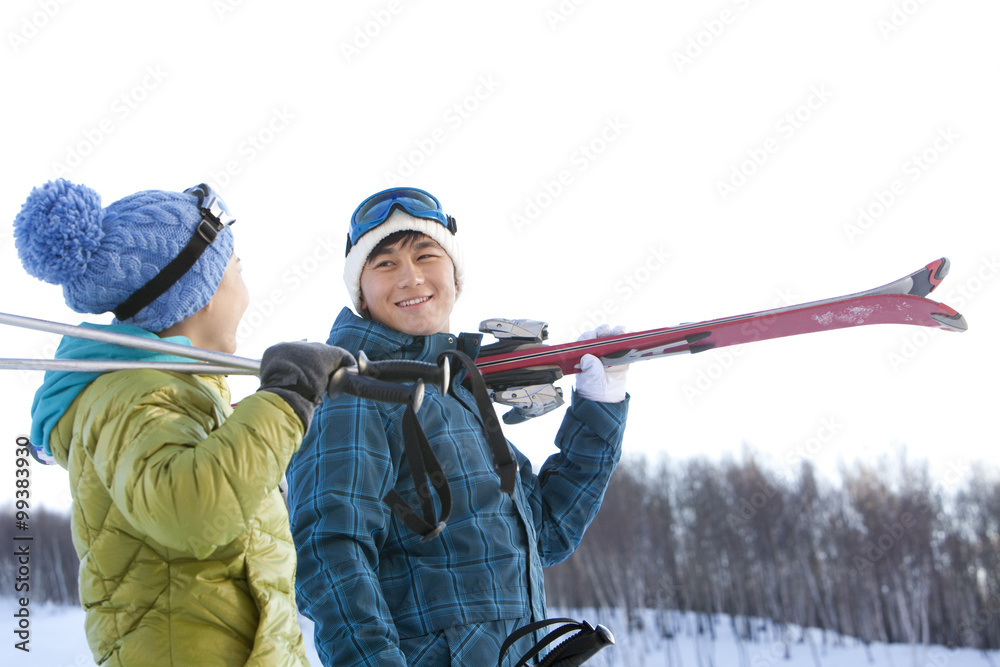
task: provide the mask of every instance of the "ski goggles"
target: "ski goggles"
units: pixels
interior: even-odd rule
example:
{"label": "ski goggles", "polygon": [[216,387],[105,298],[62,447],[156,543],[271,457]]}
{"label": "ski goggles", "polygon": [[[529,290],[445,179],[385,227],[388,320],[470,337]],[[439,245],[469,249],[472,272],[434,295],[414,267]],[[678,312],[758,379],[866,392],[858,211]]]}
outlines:
{"label": "ski goggles", "polygon": [[220,196],[208,184],[202,183],[184,190],[184,194],[189,194],[197,197],[197,205],[202,213],[203,220],[207,217],[214,227],[221,231],[222,226],[232,225],[236,220],[231,214],[227,206]]}
{"label": "ski goggles", "polygon": [[438,199],[426,191],[415,188],[392,188],[377,193],[364,200],[352,214],[347,245],[347,253],[365,233],[385,222],[394,210],[398,208],[415,217],[437,221],[454,235],[457,230],[457,224],[454,218],[444,212]]}
{"label": "ski goggles", "polygon": [[209,185],[203,183],[185,190],[184,194],[192,195],[196,197],[201,219],[190,239],[178,255],[145,284],[112,311],[120,322],[131,318],[165,292],[191,269],[207,248],[211,245],[226,226],[232,225],[235,221],[224,201]]}

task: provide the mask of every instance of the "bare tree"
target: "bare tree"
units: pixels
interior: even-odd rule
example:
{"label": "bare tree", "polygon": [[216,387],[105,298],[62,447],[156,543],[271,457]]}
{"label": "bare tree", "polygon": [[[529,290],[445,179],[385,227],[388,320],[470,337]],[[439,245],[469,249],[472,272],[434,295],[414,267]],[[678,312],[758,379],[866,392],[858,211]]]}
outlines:
{"label": "bare tree", "polygon": [[[713,613],[731,614],[736,634],[748,642],[761,639],[753,618],[771,618],[780,632],[785,623],[817,627],[870,642],[940,643],[981,648],[1000,648],[1000,480],[995,472],[978,470],[965,488],[951,490],[947,497],[937,490],[926,465],[907,462],[905,452],[876,466],[856,465],[840,470],[841,485],[819,482],[811,464],[804,462],[789,480],[763,468],[748,450],[740,461],[663,460],[654,468],[644,461],[623,463],[613,480],[601,511],[574,557],[550,571],[546,583],[556,600],[573,600],[574,606],[615,605],[633,612],[638,606],[698,612],[697,631],[714,636]],[[569,578],[588,585],[570,587]],[[673,631],[664,622],[664,635]]]}

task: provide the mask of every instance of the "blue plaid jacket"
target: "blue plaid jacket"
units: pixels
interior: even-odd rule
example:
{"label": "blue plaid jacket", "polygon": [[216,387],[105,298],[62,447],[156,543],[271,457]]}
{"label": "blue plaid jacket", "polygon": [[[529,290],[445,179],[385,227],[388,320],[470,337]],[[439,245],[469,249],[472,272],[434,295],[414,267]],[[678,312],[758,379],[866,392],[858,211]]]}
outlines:
{"label": "blue plaid jacket", "polygon": [[[505,636],[519,625],[546,617],[542,568],[565,559],[573,552],[597,512],[620,455],[628,400],[615,405],[593,402],[574,395],[555,440],[560,451],[547,460],[536,477],[527,458],[515,449],[521,472],[513,498],[502,492],[474,399],[463,387],[455,387],[447,397],[428,385],[418,419],[449,481],[454,509],[440,536],[424,544],[393,515],[382,499],[392,487],[415,506],[418,500],[403,451],[401,424],[404,407],[343,396],[324,402],[287,472],[291,526],[298,553],[297,598],[302,612],[315,622],[315,642],[325,666],[448,665],[493,665]],[[481,335],[413,337],[361,318],[345,307],[332,328],[329,343],[353,352],[362,351],[372,359],[404,358],[433,361],[442,350],[458,347],[475,358]]]}

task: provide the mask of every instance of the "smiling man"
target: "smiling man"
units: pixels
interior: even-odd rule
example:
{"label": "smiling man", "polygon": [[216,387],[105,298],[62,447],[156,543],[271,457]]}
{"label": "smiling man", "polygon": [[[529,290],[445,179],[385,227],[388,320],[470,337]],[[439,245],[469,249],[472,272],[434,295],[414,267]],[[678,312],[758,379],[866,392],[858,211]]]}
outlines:
{"label": "smiling man", "polygon": [[449,321],[458,293],[454,264],[441,245],[429,237],[414,231],[399,231],[383,239],[371,253],[362,271],[360,280],[361,292],[358,302],[359,310],[369,318],[399,331],[415,335],[446,333],[449,329]]}
{"label": "smiling man", "polygon": [[[296,587],[301,610],[316,623],[315,642],[325,666],[496,665],[502,643],[515,629],[546,617],[542,568],[566,559],[575,549],[599,507],[620,453],[628,402],[625,393],[625,367],[606,369],[595,358],[577,378],[577,386],[555,441],[559,449],[535,476],[530,462],[499,435],[498,448],[492,447],[473,393],[455,382],[447,395],[428,385],[418,421],[449,485],[452,509],[445,528],[419,533],[384,500],[391,492],[411,507],[428,498],[428,488],[414,485],[406,444],[405,407],[344,396],[325,401],[288,473],[290,513],[299,560]],[[375,360],[408,359],[434,362],[442,352],[454,349],[476,358],[482,334],[451,334],[449,319],[464,282],[463,259],[456,237],[457,223],[431,194],[412,188],[395,188],[371,195],[352,215],[344,277],[356,313],[345,307],[332,327],[330,342]],[[501,481],[502,459],[513,452],[520,470]],[[534,642],[527,636],[508,653],[509,665]]]}

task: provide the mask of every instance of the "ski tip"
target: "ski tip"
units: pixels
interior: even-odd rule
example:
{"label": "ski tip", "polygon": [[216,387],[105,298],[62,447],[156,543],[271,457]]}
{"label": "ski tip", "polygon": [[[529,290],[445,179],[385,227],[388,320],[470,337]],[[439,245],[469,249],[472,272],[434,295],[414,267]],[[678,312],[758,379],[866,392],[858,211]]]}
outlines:
{"label": "ski tip", "polygon": [[963,332],[968,329],[968,325],[963,315],[953,311],[953,314],[937,313],[930,314],[930,317],[939,324],[941,329],[957,332]]}
{"label": "ski tip", "polygon": [[910,295],[924,297],[931,293],[942,281],[948,274],[950,267],[950,261],[943,257],[928,264],[923,268],[908,277],[910,281],[910,285],[906,293]]}
{"label": "ski tip", "polygon": [[948,275],[950,268],[950,261],[947,257],[943,257],[927,266],[931,273],[930,281],[933,285],[931,289],[933,289]]}

